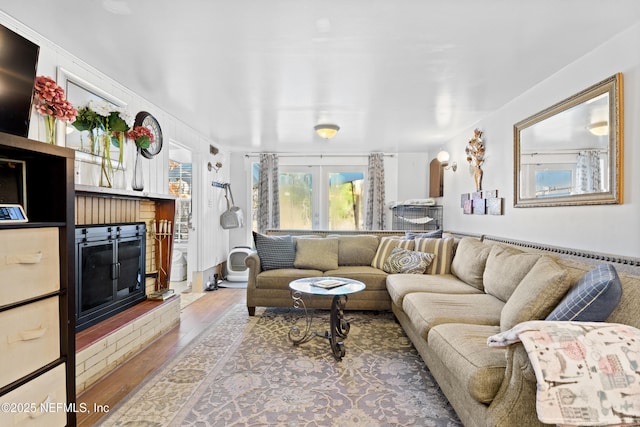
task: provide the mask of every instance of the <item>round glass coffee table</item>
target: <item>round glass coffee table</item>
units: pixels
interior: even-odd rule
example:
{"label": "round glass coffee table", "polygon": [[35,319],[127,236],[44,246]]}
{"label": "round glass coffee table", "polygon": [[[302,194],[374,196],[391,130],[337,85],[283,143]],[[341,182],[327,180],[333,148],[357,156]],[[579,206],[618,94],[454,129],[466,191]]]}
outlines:
{"label": "round glass coffee table", "polygon": [[[292,291],[293,306],[304,310],[306,322],[304,332],[296,326],[292,327],[289,333],[289,339],[296,345],[302,344],[316,337],[328,338],[335,358],[340,361],[345,354],[344,344],[343,340],[347,337],[350,327],[349,323],[344,318],[344,308],[348,299],[347,295],[365,290],[365,284],[357,280],[338,277],[314,277],[298,279],[290,282],[289,286]],[[333,296],[330,314],[330,330],[323,333],[311,332],[312,317],[305,304],[303,298],[304,294],[312,296]]]}

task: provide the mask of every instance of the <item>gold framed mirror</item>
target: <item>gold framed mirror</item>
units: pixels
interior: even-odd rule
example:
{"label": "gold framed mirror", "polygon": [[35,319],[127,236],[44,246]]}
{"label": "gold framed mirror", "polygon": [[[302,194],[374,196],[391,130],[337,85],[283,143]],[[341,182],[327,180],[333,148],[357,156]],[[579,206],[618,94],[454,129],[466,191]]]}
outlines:
{"label": "gold framed mirror", "polygon": [[622,204],[623,146],[623,105],[622,74],[618,73],[514,125],[514,207],[527,207],[611,204]]}

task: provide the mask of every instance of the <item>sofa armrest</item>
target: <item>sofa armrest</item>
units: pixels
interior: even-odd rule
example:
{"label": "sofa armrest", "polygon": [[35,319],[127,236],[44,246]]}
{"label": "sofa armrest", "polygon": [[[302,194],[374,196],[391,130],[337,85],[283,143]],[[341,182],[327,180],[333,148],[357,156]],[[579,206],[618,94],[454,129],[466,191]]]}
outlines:
{"label": "sofa armrest", "polygon": [[252,316],[255,314],[255,304],[254,299],[258,274],[262,271],[260,259],[257,253],[253,253],[245,258],[245,264],[248,268],[247,293],[247,304],[249,315]]}
{"label": "sofa armrest", "polygon": [[504,379],[500,389],[489,407],[487,425],[506,427],[513,425],[513,419],[519,419],[521,427],[538,426],[544,426],[548,425],[539,421],[536,415],[536,377],[526,351],[521,342],[509,346],[506,353],[507,363]]}
{"label": "sofa armrest", "polygon": [[255,276],[261,272],[261,264],[259,256],[255,252],[246,257],[244,261],[246,266],[249,268],[251,277],[253,271],[254,274],[255,272]]}

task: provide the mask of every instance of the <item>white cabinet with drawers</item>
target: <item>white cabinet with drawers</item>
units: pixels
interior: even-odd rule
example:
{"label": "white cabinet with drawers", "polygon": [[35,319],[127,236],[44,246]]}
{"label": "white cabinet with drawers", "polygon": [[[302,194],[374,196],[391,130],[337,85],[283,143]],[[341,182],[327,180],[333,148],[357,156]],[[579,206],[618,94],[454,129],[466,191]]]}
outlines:
{"label": "white cabinet with drawers", "polygon": [[0,133],[0,164],[9,165],[13,161],[25,170],[24,174],[8,173],[0,168],[0,198],[3,203],[21,203],[29,220],[25,223],[3,223],[0,219],[0,406],[0,426],[76,426],[75,392],[74,239],[74,151],[64,148],[6,134]]}

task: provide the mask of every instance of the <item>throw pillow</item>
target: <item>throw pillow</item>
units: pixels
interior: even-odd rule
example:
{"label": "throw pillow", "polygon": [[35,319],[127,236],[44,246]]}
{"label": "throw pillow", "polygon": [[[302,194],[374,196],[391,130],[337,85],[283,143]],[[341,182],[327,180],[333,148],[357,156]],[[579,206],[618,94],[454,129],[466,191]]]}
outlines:
{"label": "throw pillow", "polygon": [[377,251],[379,240],[378,236],[372,235],[329,235],[326,237],[335,237],[339,240],[338,261],[339,266],[366,266],[370,265]]}
{"label": "throw pillow", "polygon": [[384,264],[387,258],[390,254],[394,247],[398,247],[409,250],[414,250],[414,241],[396,237],[383,237],[380,242],[377,249],[376,253],[372,261],[371,266],[378,269],[383,270]]}
{"label": "throw pillow", "polygon": [[434,254],[408,250],[396,247],[387,258],[382,269],[386,272],[392,274],[396,273],[417,274],[423,274],[426,269],[432,261],[435,256]]}
{"label": "throw pillow", "polygon": [[434,259],[425,271],[426,274],[451,274],[451,264],[453,256],[454,238],[415,238],[415,250],[418,251],[434,254]]}
{"label": "throw pillow", "polygon": [[492,246],[485,244],[476,238],[466,237],[461,239],[457,246],[457,248],[451,264],[451,272],[461,280],[466,283],[480,290],[484,290],[483,283],[483,275],[487,258]]}
{"label": "throw pillow", "polygon": [[588,272],[574,285],[556,308],[547,316],[546,320],[563,321],[604,322],[619,303],[622,292],[622,285],[614,267],[609,264],[602,264]]}
{"label": "throw pillow", "polygon": [[491,249],[487,259],[485,269],[483,275],[483,283],[485,292],[494,296],[505,302],[507,301],[520,282],[542,255],[533,253],[529,253],[516,249],[495,244]]}
{"label": "throw pillow", "polygon": [[428,232],[413,232],[409,231],[405,232],[405,238],[409,239],[422,238],[442,238],[443,236],[443,230],[441,229],[440,229]]}
{"label": "throw pillow", "polygon": [[262,270],[266,270],[286,268],[294,268],[295,252],[293,241],[291,235],[279,236],[267,236],[256,232],[252,232],[257,253],[260,259]]}
{"label": "throw pillow", "polygon": [[295,257],[294,262],[294,267],[302,269],[311,269],[323,271],[334,270],[338,268],[338,239],[332,238],[311,238],[307,239],[303,238],[297,240]]}
{"label": "throw pillow", "polygon": [[501,331],[505,331],[524,321],[544,319],[565,295],[570,285],[569,274],[551,258],[547,256],[541,256],[535,264],[522,280],[504,306],[501,313],[500,325]]}

